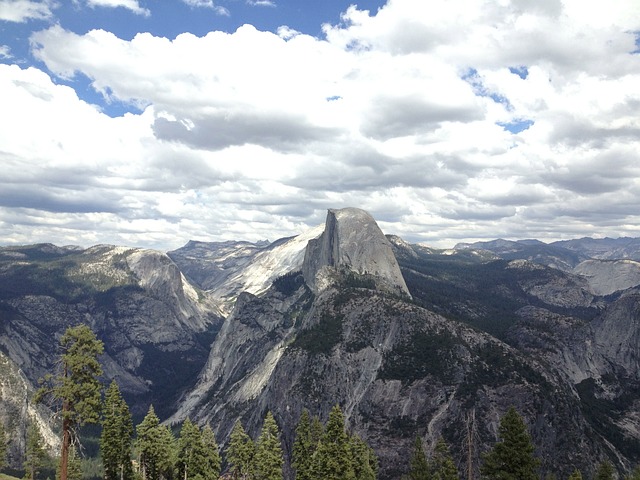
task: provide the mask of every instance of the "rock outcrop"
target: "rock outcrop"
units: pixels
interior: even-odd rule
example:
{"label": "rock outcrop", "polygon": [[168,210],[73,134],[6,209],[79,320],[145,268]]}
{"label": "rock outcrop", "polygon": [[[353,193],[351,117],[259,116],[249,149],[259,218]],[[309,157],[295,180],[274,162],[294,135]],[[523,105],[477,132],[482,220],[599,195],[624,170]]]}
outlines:
{"label": "rock outcrop", "polygon": [[306,249],[302,271],[305,281],[313,291],[318,292],[327,288],[335,278],[336,274],[348,272],[372,277],[376,282],[377,286],[409,296],[408,290],[389,241],[384,235],[371,215],[364,211],[356,208],[345,208],[340,210],[330,209],[327,216],[324,231],[318,239],[310,240]]}

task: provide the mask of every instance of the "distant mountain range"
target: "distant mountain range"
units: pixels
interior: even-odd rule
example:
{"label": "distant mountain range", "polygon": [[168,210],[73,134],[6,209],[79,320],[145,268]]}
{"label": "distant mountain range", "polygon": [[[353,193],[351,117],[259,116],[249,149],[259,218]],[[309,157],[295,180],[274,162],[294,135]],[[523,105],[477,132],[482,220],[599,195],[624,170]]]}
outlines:
{"label": "distant mountain range", "polygon": [[[587,475],[600,460],[608,459],[623,473],[640,460],[640,239],[582,239],[546,244],[535,240],[478,242],[443,251],[409,243],[396,236],[383,234],[369,213],[351,208],[329,211],[325,225],[272,243],[226,242],[192,242],[170,253],[101,244],[87,249],[41,245],[0,248],[0,364],[0,386],[22,379],[23,390],[2,388],[0,415],[13,430],[11,462],[19,466],[27,411],[36,414],[27,397],[39,377],[52,370],[57,353],[55,341],[68,325],[87,323],[105,343],[104,365],[106,380],[116,378],[138,420],[152,402],[162,418],[175,423],[187,418],[212,425],[221,443],[226,441],[233,423],[240,418],[248,432],[255,435],[267,410],[272,411],[283,432],[285,453],[291,452],[294,426],[304,407],[325,419],[333,404],[341,405],[349,426],[372,446],[380,458],[380,479],[397,479],[407,471],[411,447],[417,434],[430,450],[441,436],[450,444],[461,472],[469,464],[468,441],[472,443],[471,467],[477,472],[481,456],[496,439],[498,418],[513,404],[528,422],[544,472],[566,477],[577,466]],[[39,412],[42,428],[51,437],[44,414]]]}

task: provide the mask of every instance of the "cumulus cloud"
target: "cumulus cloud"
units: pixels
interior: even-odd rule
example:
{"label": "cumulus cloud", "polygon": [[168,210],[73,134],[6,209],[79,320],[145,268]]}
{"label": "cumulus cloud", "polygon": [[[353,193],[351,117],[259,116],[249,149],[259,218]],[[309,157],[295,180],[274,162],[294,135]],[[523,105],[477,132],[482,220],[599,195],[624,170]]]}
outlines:
{"label": "cumulus cloud", "polygon": [[88,6],[93,7],[97,7],[116,8],[120,7],[132,11],[133,13],[145,16],[149,16],[151,13],[149,9],[141,7],[138,0],[84,0]]}
{"label": "cumulus cloud", "polygon": [[[272,34],[246,25],[231,33],[211,32],[200,37],[187,32],[169,40],[146,32],[125,40],[103,29],[77,34],[57,24],[31,35],[33,53],[51,72],[0,65],[0,98],[5,114],[0,117],[0,154],[6,160],[0,190],[0,221],[10,225],[20,210],[33,225],[43,225],[52,217],[56,224],[41,230],[87,242],[92,238],[80,225],[111,232],[113,241],[174,247],[190,238],[255,240],[290,235],[322,222],[327,207],[359,206],[378,217],[385,231],[444,247],[459,241],[500,237],[551,240],[575,235],[638,235],[640,192],[640,117],[640,57],[637,53],[640,12],[635,1],[563,1],[391,0],[376,13],[349,7],[339,24],[324,26],[324,39],[283,28]],[[80,74],[107,100],[133,104],[142,112],[111,118],[79,99],[72,87],[55,84],[58,76],[70,86]],[[101,0],[102,5],[139,7],[139,3]],[[194,7],[216,7],[213,1],[184,1]],[[8,242],[26,238],[17,228]]]}
{"label": "cumulus cloud", "polygon": [[52,10],[56,7],[56,3],[51,0],[36,1],[34,0],[0,0],[0,20],[11,22],[25,22],[29,20],[41,20],[50,19],[53,15]]}
{"label": "cumulus cloud", "polygon": [[230,14],[229,10],[226,8],[215,4],[213,0],[182,0],[185,4],[191,7],[196,8],[208,8],[213,10],[220,15],[229,16]]}

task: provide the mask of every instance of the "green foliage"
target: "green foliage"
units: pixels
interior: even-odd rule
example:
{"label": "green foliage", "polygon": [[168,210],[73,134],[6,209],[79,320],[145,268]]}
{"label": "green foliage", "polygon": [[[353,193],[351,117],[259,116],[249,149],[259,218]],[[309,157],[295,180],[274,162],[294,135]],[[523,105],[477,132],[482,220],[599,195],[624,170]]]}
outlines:
{"label": "green foliage", "polygon": [[292,348],[298,348],[305,350],[311,354],[329,354],[334,347],[339,343],[342,337],[343,325],[343,316],[339,314],[332,314],[324,312],[319,322],[315,325],[299,333],[292,344]]}
{"label": "green foliage", "polygon": [[206,425],[202,430],[201,439],[205,455],[205,466],[203,476],[203,480],[217,480],[219,476],[221,468],[221,459],[217,442],[213,431],[209,425]]}
{"label": "green foliage", "polygon": [[304,279],[302,275],[301,271],[294,271],[285,274],[275,279],[273,283],[274,288],[281,293],[287,295],[291,295],[297,291],[304,283]]}
{"label": "green foliage", "polygon": [[177,461],[178,478],[185,480],[192,479],[199,475],[204,478],[207,473],[207,462],[206,453],[201,433],[198,427],[191,422],[188,417],[183,423],[178,440]]}
{"label": "green foliage", "polygon": [[580,470],[576,469],[569,477],[568,480],[582,480],[583,478],[581,473]]}
{"label": "green foliage", "polygon": [[410,468],[408,476],[410,480],[430,480],[430,470],[424,449],[422,440],[420,436],[416,436],[410,461]]}
{"label": "green foliage", "polygon": [[283,465],[284,463],[279,430],[272,414],[268,412],[265,418],[261,432],[256,445],[256,452],[254,460],[255,469],[254,478],[257,480],[283,480]]}
{"label": "green foliage", "polygon": [[173,476],[173,467],[175,463],[175,440],[168,426],[160,425],[157,415],[151,405],[148,412],[143,420],[136,428],[137,438],[136,447],[138,451],[140,472],[143,480],[148,480],[171,479]]}
{"label": "green foliage", "polygon": [[353,467],[350,449],[349,438],[345,431],[344,422],[344,418],[341,409],[336,404],[331,411],[329,417],[323,437],[319,445],[314,458],[313,471],[315,478],[321,478],[325,480],[351,480],[355,479],[355,473]]}
{"label": "green foliage", "polygon": [[625,477],[625,480],[640,480],[640,466],[637,466],[630,474]]}
{"label": "green foliage", "polygon": [[442,333],[421,331],[416,333],[407,341],[397,345],[390,351],[385,353],[383,365],[378,375],[380,379],[394,379],[401,380],[406,384],[429,375],[433,375],[445,381],[448,377],[449,365],[452,355],[452,351],[456,343],[456,339],[448,333]]}
{"label": "green foliage", "polygon": [[[296,480],[314,480],[312,472],[313,458],[322,434],[322,425],[320,424],[320,429],[315,435],[312,429],[312,421],[308,410],[304,409],[298,422],[295,434],[295,440],[293,446],[293,453],[292,466],[296,473]],[[314,419],[319,423],[319,419]]]}
{"label": "green foliage", "polygon": [[350,444],[351,456],[355,478],[357,480],[374,480],[377,478],[378,464],[376,455],[370,447],[357,435],[352,435],[350,438]]}
{"label": "green foliage", "polygon": [[536,471],[539,465],[539,461],[534,455],[534,448],[525,424],[522,418],[512,406],[501,419],[499,427],[499,436],[501,441],[495,444],[492,450],[484,455],[484,462],[481,468],[483,478],[495,480],[538,480]]}
{"label": "green foliage", "polygon": [[100,450],[103,463],[105,480],[130,480],[134,477],[131,462],[133,427],[132,418],[128,406],[122,397],[118,386],[114,379],[106,391],[103,411],[102,430],[100,440]]}
{"label": "green foliage", "polygon": [[[78,456],[76,448],[73,445],[69,450],[68,460],[66,467],[66,476],[68,480],[83,480],[82,464],[79,456]],[[57,465],[56,475],[56,480],[61,480],[61,472],[63,464],[61,457]]]}
{"label": "green foliage", "polygon": [[459,474],[449,450],[449,448],[445,441],[441,437],[436,445],[434,453],[430,463],[430,470],[432,473],[432,480],[459,480]]}
{"label": "green foliage", "polygon": [[236,421],[231,433],[230,440],[227,450],[227,460],[231,468],[231,472],[234,478],[239,479],[250,479],[253,473],[253,462],[256,451],[255,445],[251,438],[246,433],[240,421]]}
{"label": "green foliage", "polygon": [[8,442],[5,429],[4,423],[0,420],[0,469],[5,467],[7,462],[7,454]]}
{"label": "green foliage", "polygon": [[33,420],[29,422],[27,429],[25,452],[25,460],[23,464],[25,471],[24,480],[36,480],[37,476],[44,464],[47,458],[47,454],[44,447],[44,443],[37,425]]}
{"label": "green foliage", "polygon": [[594,480],[614,480],[615,471],[612,464],[608,461],[604,461],[598,465],[594,478]]}

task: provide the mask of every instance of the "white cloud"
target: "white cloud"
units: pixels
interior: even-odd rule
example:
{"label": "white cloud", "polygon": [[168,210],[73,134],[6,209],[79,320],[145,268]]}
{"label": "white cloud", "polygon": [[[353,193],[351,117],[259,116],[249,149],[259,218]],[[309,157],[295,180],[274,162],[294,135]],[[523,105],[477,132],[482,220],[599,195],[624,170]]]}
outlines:
{"label": "white cloud", "polygon": [[387,231],[444,247],[462,239],[536,237],[547,239],[573,234],[633,235],[640,223],[640,92],[640,55],[634,53],[640,21],[637,2],[528,2],[392,0],[376,14],[349,8],[340,25],[325,26],[325,40],[283,28],[276,34],[245,25],[233,33],[212,32],[201,37],[186,32],[172,40],[142,33],[127,41],[99,29],[79,35],[57,25],[32,35],[34,54],[56,75],[72,81],[79,72],[90,78],[93,88],[112,99],[138,104],[144,113],[111,119],[78,99],[73,90],[56,84],[40,70],[0,66],[4,112],[0,140],[7,166],[0,197],[0,221],[12,222],[17,208],[37,224],[54,217],[56,236],[75,231],[83,221],[110,229],[113,239],[143,245],[150,230],[152,243],[174,247],[186,239],[277,238],[321,222],[326,208],[352,205],[370,210]]}
{"label": "white cloud", "polygon": [[48,0],[39,1],[29,0],[0,0],[0,20],[22,23],[32,19],[37,20],[42,20],[49,19],[53,16],[52,9],[56,8],[56,3]]}
{"label": "white cloud", "polygon": [[85,0],[87,5],[91,7],[117,8],[119,7],[127,9],[133,12],[133,13],[145,16],[149,16],[151,13],[149,9],[141,7],[138,0]]}
{"label": "white cloud", "polygon": [[269,0],[247,0],[247,4],[254,6],[271,7],[275,7],[277,6],[275,1]]}
{"label": "white cloud", "polygon": [[0,58],[9,59],[13,57],[11,53],[11,49],[9,46],[5,45],[0,45]]}
{"label": "white cloud", "polygon": [[229,10],[224,7],[215,4],[213,0],[182,0],[185,4],[193,8],[208,8],[214,10],[218,14],[224,16],[229,16],[230,14]]}

